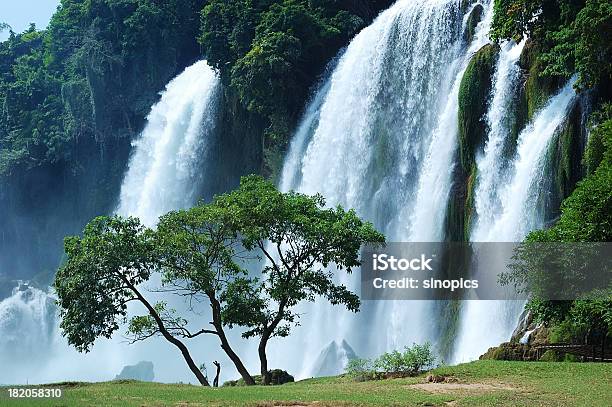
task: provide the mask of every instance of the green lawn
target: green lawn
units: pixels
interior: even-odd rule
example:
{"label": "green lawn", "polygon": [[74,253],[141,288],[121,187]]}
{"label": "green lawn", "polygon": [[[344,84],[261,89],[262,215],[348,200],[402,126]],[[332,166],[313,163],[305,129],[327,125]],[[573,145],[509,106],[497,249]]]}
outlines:
{"label": "green lawn", "polygon": [[311,379],[281,386],[267,387],[231,387],[215,389],[189,385],[128,382],[81,383],[62,386],[65,395],[59,400],[8,400],[6,388],[1,388],[0,406],[15,406],[41,405],[46,406],[208,406],[332,406],[377,405],[456,406],[612,406],[612,364],[480,361],[457,366],[437,368],[433,373],[452,378],[449,383],[425,384],[425,375],[413,378],[384,380],[357,383],[342,377]]}

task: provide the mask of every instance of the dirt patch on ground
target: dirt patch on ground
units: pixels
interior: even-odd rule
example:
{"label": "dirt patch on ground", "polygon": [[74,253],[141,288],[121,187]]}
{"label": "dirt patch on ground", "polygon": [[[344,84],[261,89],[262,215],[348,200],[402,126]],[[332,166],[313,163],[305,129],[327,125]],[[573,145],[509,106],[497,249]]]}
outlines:
{"label": "dirt patch on ground", "polygon": [[510,390],[517,390],[519,389],[503,383],[470,383],[442,382],[440,383],[421,383],[408,386],[409,388],[421,390],[436,394],[463,393],[485,393],[493,391]]}

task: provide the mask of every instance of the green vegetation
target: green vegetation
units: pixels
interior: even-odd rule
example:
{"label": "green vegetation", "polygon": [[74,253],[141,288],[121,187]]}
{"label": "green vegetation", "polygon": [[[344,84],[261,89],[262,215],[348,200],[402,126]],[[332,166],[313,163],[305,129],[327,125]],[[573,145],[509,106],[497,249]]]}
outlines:
{"label": "green vegetation", "polygon": [[0,397],[2,404],[9,406],[96,405],[128,407],[133,406],[272,406],[276,405],[357,406],[381,405],[386,406],[443,406],[447,405],[468,406],[602,406],[609,406],[611,397],[612,365],[595,363],[582,364],[578,363],[479,361],[472,363],[435,369],[430,374],[447,377],[448,382],[425,384],[423,375],[416,377],[360,382],[343,377],[311,379],[279,386],[223,387],[216,389],[180,384],[161,384],[126,381],[99,383],[68,383],[61,386],[65,395],[59,400],[7,400],[4,388]]}
{"label": "green vegetation", "polygon": [[472,57],[461,79],[458,100],[458,157],[460,164],[455,170],[454,175],[455,184],[447,209],[446,229],[451,241],[463,241],[468,240],[471,226],[473,207],[473,198],[477,169],[475,159],[476,155],[485,145],[487,134],[487,126],[485,115],[489,105],[492,87],[492,80],[500,48],[494,44],[487,44],[477,51]]}
{"label": "green vegetation", "polygon": [[266,117],[269,123],[265,136],[268,160],[267,165],[269,171],[274,169],[273,156],[285,148],[288,139],[311,88],[326,65],[336,54],[359,30],[366,26],[381,9],[391,4],[390,0],[378,0],[367,2],[292,0],[208,0],[202,12],[200,42],[208,61],[219,71],[224,82],[239,95],[241,103],[251,111],[259,113]]}
{"label": "green vegetation", "polygon": [[75,169],[81,164],[74,158],[75,148],[82,138],[89,139],[120,136],[131,130],[137,130],[160,89],[187,62],[198,55],[196,37],[198,23],[197,12],[202,6],[203,0],[178,0],[159,2],[144,0],[125,1],[121,0],[62,0],[59,8],[52,18],[46,31],[37,31],[34,25],[22,34],[11,33],[10,38],[0,44],[0,103],[3,107],[3,113],[0,117],[0,175],[11,173],[20,167],[30,168],[64,161]]}
{"label": "green vegetation", "polygon": [[294,192],[284,193],[277,191],[273,184],[255,176],[244,177],[238,190],[216,198],[213,205],[221,209],[223,223],[228,224],[233,234],[240,235],[240,244],[249,251],[259,253],[266,261],[261,282],[243,280],[228,288],[225,299],[227,307],[224,311],[224,316],[230,327],[235,325],[247,328],[243,335],[246,339],[257,335],[260,339],[258,350],[264,384],[270,382],[265,348],[271,337],[286,337],[299,319],[299,315],[292,310],[302,301],[313,301],[320,295],[334,305],[345,305],[350,311],[357,312],[360,304],[359,297],[344,286],[335,284],[330,267],[349,273],[361,264],[358,257],[361,246],[366,243],[373,244],[384,243],[384,236],[375,231],[371,223],[362,221],[353,210],[346,211],[341,208],[325,209],[325,202],[322,196],[318,195],[312,197]]}
{"label": "green vegetation", "polygon": [[[286,383],[290,383],[295,381],[294,377],[287,372],[283,370],[279,369],[273,369],[268,372],[269,380],[268,384],[273,385],[281,385]],[[244,379],[242,378],[237,380],[230,380],[223,383],[223,386],[245,386],[247,385]],[[263,385],[264,377],[261,375],[254,375],[253,377],[255,384],[259,385]]]}
{"label": "green vegetation", "polygon": [[570,77],[576,71],[579,75],[579,87],[588,88],[601,84],[605,86],[612,78],[612,42],[610,38],[612,27],[612,3],[607,0],[564,0],[558,1],[536,0],[495,0],[495,6],[492,33],[493,39],[520,38],[525,34],[544,48],[541,58],[544,69],[541,74]]}
{"label": "green vegetation", "polygon": [[[476,28],[478,24],[482,19],[484,12],[484,7],[480,4],[476,4],[467,19],[465,31],[464,36],[467,43],[470,43],[473,39],[476,32]],[[465,1],[464,4],[468,4]]]}
{"label": "green vegetation", "polygon": [[[228,95],[237,94],[242,105],[267,118],[267,146],[284,145],[313,84],[331,58],[383,8],[390,4],[391,0],[378,0],[361,4],[340,1],[336,2],[296,0],[179,0],[163,1],[137,0],[62,0],[47,29],[39,32],[33,25],[23,33],[11,33],[10,38],[0,44],[0,105],[4,106],[0,120],[0,176],[30,170],[36,167],[66,166],[75,171],[89,163],[77,154],[85,142],[104,145],[107,141],[129,137],[139,131],[149,109],[168,80],[203,54],[218,71],[231,90]],[[0,30],[11,29],[3,23]]]}
{"label": "green vegetation", "polygon": [[542,59],[542,55],[544,51],[543,46],[534,40],[530,40],[526,43],[520,58],[520,65],[527,73],[527,79],[519,101],[520,115],[517,120],[519,125],[524,126],[528,121],[532,120],[536,112],[543,107],[550,98],[560,87],[566,78],[560,77],[556,75],[546,75],[542,74],[545,64]]}
{"label": "green vegetation", "polygon": [[61,258],[63,235],[78,233],[92,216],[112,211],[130,152],[132,139],[141,131],[147,114],[168,81],[200,57],[200,49],[196,39],[203,0],[62,0],[45,31],[38,31],[33,25],[23,33],[10,32],[7,40],[0,43],[0,181],[2,188],[0,198],[1,226],[4,238],[2,246],[3,270],[14,278],[29,278],[44,270],[51,278]]}
{"label": "green vegetation", "polygon": [[488,107],[491,91],[493,72],[494,74],[499,49],[498,45],[488,44],[481,48],[472,58],[462,78],[460,86],[458,104],[459,144],[461,166],[468,174],[474,162],[474,158],[477,151],[484,146],[487,134],[486,123],[483,119]]}
{"label": "green vegetation", "polygon": [[406,346],[402,352],[396,350],[384,353],[374,360],[366,359],[355,359],[349,360],[346,369],[347,375],[357,380],[365,380],[381,378],[388,376],[404,376],[415,375],[426,369],[432,368],[436,359],[432,351],[429,342],[422,345],[414,344],[412,347]]}
{"label": "green vegetation", "polygon": [[[232,361],[246,384],[253,385],[255,381],[231,346],[225,332],[226,327],[244,327],[243,338],[259,337],[258,353],[264,385],[272,381],[267,360],[267,342],[274,337],[286,337],[301,318],[293,309],[300,303],[322,297],[334,305],[343,305],[355,313],[359,310],[360,298],[344,286],[334,283],[331,268],[349,273],[360,264],[359,256],[361,245],[383,243],[385,238],[369,224],[359,219],[353,210],[344,211],[341,207],[326,209],[322,196],[309,196],[293,192],[281,193],[269,182],[257,176],[243,177],[238,190],[216,197],[211,204],[201,204],[191,209],[171,212],[161,217],[156,230],[145,228],[136,218],[98,217],[88,224],[82,237],[67,237],[65,243],[67,261],[57,272],[54,285],[57,293],[63,333],[78,351],[88,351],[98,337],[110,338],[119,328],[119,323],[127,318],[127,304],[133,301],[142,304],[148,313],[131,318],[128,331],[133,343],[159,335],[178,348],[190,369],[202,385],[208,385],[208,380],[194,362],[183,340],[206,334],[217,336],[223,350]],[[190,330],[188,317],[168,308],[165,302],[151,303],[140,285],[159,272],[162,283],[158,290],[180,296],[192,304],[209,302],[212,322],[192,308],[190,318],[200,329]],[[261,275],[256,277],[249,275],[245,260],[265,260]]]}

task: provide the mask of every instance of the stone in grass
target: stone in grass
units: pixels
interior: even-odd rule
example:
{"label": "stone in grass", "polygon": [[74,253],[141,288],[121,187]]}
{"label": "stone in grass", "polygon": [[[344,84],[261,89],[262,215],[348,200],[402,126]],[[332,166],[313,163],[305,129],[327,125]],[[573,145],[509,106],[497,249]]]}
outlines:
{"label": "stone in grass", "polygon": [[430,374],[426,377],[426,381],[430,383],[440,383],[446,381],[447,378],[444,376],[432,374]]}

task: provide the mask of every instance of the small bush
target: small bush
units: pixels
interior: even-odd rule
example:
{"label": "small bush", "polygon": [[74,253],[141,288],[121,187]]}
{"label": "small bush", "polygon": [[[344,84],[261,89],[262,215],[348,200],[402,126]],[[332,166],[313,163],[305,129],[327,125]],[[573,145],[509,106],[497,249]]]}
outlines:
{"label": "small bush", "polygon": [[367,380],[391,376],[405,376],[414,375],[433,366],[436,359],[428,342],[422,345],[415,344],[411,347],[406,346],[402,352],[396,350],[389,352],[383,354],[373,361],[369,359],[354,359],[349,361],[346,370],[348,376],[358,380]]}
{"label": "small bush", "polygon": [[544,352],[540,358],[539,361],[546,362],[558,362],[562,360],[562,359],[554,350],[550,349]]}
{"label": "small bush", "polygon": [[379,357],[374,363],[376,370],[384,372],[393,373],[403,372],[407,369],[406,361],[404,357],[404,353],[394,350],[395,351],[388,352],[381,355]]}
{"label": "small bush", "polygon": [[368,359],[360,359],[358,358],[349,360],[346,368],[346,372],[347,376],[360,381],[373,379],[376,375],[376,371],[374,365],[372,361]]}

